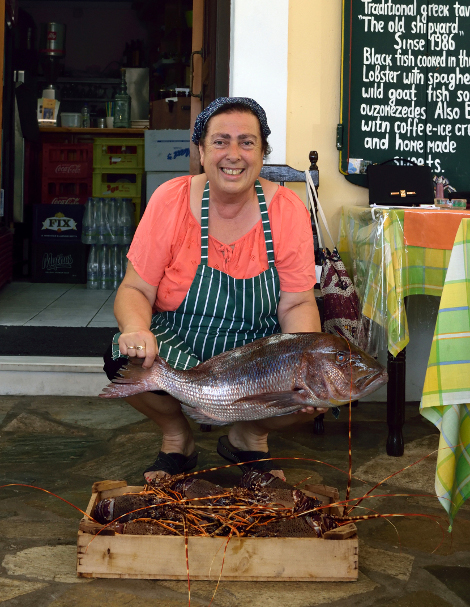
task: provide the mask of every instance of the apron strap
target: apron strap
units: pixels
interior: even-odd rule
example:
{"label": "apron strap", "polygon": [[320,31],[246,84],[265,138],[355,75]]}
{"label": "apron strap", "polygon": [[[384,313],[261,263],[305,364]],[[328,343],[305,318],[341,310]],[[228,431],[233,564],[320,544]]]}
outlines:
{"label": "apron strap", "polygon": [[275,261],[273,247],[273,242],[269,219],[267,207],[262,187],[258,179],[255,181],[255,189],[257,194],[261,216],[265,242],[267,252],[268,264],[270,268],[275,267]]}
{"label": "apron strap", "polygon": [[[258,179],[255,183],[256,194],[257,194],[261,217],[269,267],[271,268],[275,267],[275,260],[274,256],[272,235],[270,225],[267,207],[262,187]],[[207,181],[204,190],[201,205],[201,265],[208,265],[208,240],[209,194],[209,181]]]}
{"label": "apron strap", "polygon": [[201,206],[201,265],[208,265],[208,228],[209,206],[209,181],[207,181],[205,187],[203,194]]}

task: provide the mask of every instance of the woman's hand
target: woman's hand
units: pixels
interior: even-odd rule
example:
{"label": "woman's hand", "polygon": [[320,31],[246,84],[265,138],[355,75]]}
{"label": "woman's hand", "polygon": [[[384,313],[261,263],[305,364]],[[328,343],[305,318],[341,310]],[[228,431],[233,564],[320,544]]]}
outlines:
{"label": "woman's hand", "polygon": [[308,406],[298,411],[298,413],[302,413],[300,412],[311,414],[318,415],[322,413],[326,413],[328,410],[328,408],[317,408],[312,406]]}
{"label": "woman's hand", "polygon": [[118,339],[120,354],[129,356],[131,362],[140,363],[142,361],[142,368],[150,368],[152,365],[158,352],[158,348],[155,335],[150,330],[143,330],[136,327],[128,326],[124,330]]}
{"label": "woman's hand", "polygon": [[114,305],[115,314],[121,334],[118,341],[121,354],[129,356],[131,362],[142,363],[143,368],[150,368],[153,363],[158,352],[156,338],[149,328],[151,324],[152,312],[152,306],[155,301],[157,291],[157,287],[148,284],[137,274],[130,261],[128,261],[126,274],[118,290]]}

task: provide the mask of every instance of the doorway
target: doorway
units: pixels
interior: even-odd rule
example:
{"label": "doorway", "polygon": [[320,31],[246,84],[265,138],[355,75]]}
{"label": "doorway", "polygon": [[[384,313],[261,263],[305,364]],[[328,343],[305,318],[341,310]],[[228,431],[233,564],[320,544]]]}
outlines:
{"label": "doorway", "polygon": [[[65,52],[56,82],[62,108],[70,113],[78,112],[87,98],[92,121],[102,115],[107,99],[113,95],[118,84],[120,67],[129,66],[149,67],[149,102],[160,97],[167,88],[188,88],[191,83],[191,51],[201,42],[202,54],[193,58],[193,76],[199,71],[202,80],[193,79],[193,93],[202,93],[202,97],[192,96],[192,104],[204,106],[217,96],[228,95],[228,78],[230,27],[230,0],[151,0],[84,2],[20,0],[18,4],[18,21],[10,40],[17,60],[12,67],[26,72],[27,83],[38,95],[45,83],[44,71],[41,67],[38,51],[41,23],[53,21],[66,23]],[[111,333],[117,325],[112,311],[115,291],[88,291],[84,282],[64,283],[33,282],[31,278],[32,248],[32,206],[38,202],[41,167],[41,141],[29,141],[26,146],[23,221],[15,221],[13,217],[13,188],[5,192],[5,213],[0,223],[13,234],[13,282],[0,287],[0,328],[11,327],[26,332],[51,327],[86,327],[91,330],[106,329]],[[2,346],[0,355],[19,354]],[[7,185],[4,161],[2,185]],[[37,355],[48,355],[38,348]],[[9,339],[1,339],[0,343],[8,344]],[[198,36],[193,35],[198,27]]]}

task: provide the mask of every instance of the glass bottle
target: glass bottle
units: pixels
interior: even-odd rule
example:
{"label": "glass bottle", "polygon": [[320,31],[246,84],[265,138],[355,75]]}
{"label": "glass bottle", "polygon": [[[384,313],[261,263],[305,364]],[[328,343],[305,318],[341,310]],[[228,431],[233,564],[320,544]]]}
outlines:
{"label": "glass bottle", "polygon": [[106,235],[107,231],[106,220],[106,202],[104,198],[97,198],[96,201],[96,209],[95,213],[96,221],[96,244],[105,244],[107,241]]}
{"label": "glass bottle", "polygon": [[90,114],[89,110],[88,105],[89,104],[85,103],[81,110],[82,118],[82,128],[90,128]]}
{"label": "glass bottle", "polygon": [[118,202],[116,198],[111,198],[106,200],[106,243],[109,244],[114,245],[119,243],[118,213]]}
{"label": "glass bottle", "polygon": [[131,108],[131,98],[127,91],[126,74],[126,69],[121,68],[122,79],[120,89],[114,98],[114,128],[130,128]]}
{"label": "glass bottle", "polygon": [[87,244],[95,244],[97,236],[96,219],[95,201],[91,196],[86,203],[85,208],[82,226],[82,234],[81,239],[82,243]]}
{"label": "glass bottle", "polygon": [[122,271],[122,264],[121,245],[113,245],[111,248],[111,283],[110,288],[114,289],[114,290],[118,288],[123,276]]}
{"label": "glass bottle", "polygon": [[134,233],[134,222],[132,206],[132,201],[122,197],[119,201],[118,221],[119,225],[119,240],[120,244],[130,244]]}
{"label": "glass bottle", "polygon": [[104,244],[97,248],[98,252],[98,257],[99,275],[98,280],[99,288],[105,290],[112,289],[111,266],[111,249],[113,248],[108,245]]}
{"label": "glass bottle", "polygon": [[87,288],[95,290],[99,288],[99,274],[98,255],[97,246],[93,244],[90,248],[87,264]]}

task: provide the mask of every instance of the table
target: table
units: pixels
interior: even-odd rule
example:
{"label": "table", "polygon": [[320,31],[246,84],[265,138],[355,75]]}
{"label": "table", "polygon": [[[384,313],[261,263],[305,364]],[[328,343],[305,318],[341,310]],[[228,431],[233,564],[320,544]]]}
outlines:
{"label": "table", "polygon": [[387,454],[395,456],[403,455],[404,448],[402,429],[404,425],[406,344],[410,341],[405,306],[405,297],[416,294],[441,296],[451,253],[450,249],[413,246],[405,237],[405,213],[423,213],[420,217],[431,214],[441,222],[443,227],[460,213],[461,217],[470,217],[470,212],[437,210],[372,208],[344,206],[342,210],[338,250],[358,290],[364,317],[372,321],[370,325],[368,351],[373,355],[385,346],[388,351],[387,420],[389,431],[387,442]]}
{"label": "table", "polygon": [[449,516],[451,524],[459,508],[470,495],[470,219],[463,219],[457,231],[444,285],[427,369],[420,408],[420,414],[436,425],[441,432],[435,482],[436,494]]}

